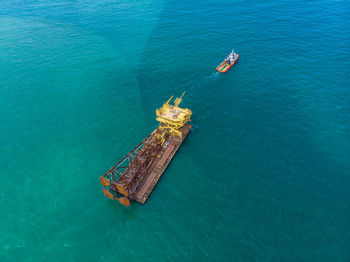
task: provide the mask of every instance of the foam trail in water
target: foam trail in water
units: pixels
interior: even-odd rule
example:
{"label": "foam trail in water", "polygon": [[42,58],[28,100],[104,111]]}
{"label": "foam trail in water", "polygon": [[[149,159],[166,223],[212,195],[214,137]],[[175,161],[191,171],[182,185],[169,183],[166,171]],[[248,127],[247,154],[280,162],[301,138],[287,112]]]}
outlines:
{"label": "foam trail in water", "polygon": [[212,80],[216,80],[219,76],[219,72],[214,72],[208,76],[205,77],[206,80],[209,80],[207,79]]}

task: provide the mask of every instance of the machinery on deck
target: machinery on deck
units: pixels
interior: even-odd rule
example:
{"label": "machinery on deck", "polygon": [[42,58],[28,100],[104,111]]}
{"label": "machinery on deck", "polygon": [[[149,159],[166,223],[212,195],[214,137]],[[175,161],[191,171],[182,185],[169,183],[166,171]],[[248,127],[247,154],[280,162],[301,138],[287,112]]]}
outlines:
{"label": "machinery on deck", "polygon": [[175,99],[174,104],[170,104],[173,96],[159,109],[156,110],[156,120],[161,123],[156,130],[155,130],[138,145],[125,156],[113,167],[100,177],[100,181],[103,186],[103,191],[104,195],[113,200],[117,200],[125,206],[129,206],[132,199],[144,204],[163,173],[178,149],[190,131],[191,127],[188,123],[192,114],[192,110],[185,108],[180,108],[179,106],[185,93],[180,97]]}

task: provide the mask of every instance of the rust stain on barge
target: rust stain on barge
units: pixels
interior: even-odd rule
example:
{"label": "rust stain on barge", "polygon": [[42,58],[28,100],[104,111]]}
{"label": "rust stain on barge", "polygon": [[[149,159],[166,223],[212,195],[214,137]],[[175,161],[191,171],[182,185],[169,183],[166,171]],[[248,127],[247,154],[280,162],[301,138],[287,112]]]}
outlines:
{"label": "rust stain on barge", "polygon": [[104,186],[103,191],[104,195],[110,199],[117,200],[125,206],[129,206],[131,201],[134,200],[143,204],[145,203],[167,167],[177,151],[190,131],[191,127],[188,123],[192,114],[191,110],[186,108],[180,108],[179,105],[182,100],[183,94],[180,98],[176,98],[172,106],[170,103],[173,97],[163,104],[162,108],[156,110],[157,119],[160,123],[157,129],[146,138],[100,178],[100,182]]}

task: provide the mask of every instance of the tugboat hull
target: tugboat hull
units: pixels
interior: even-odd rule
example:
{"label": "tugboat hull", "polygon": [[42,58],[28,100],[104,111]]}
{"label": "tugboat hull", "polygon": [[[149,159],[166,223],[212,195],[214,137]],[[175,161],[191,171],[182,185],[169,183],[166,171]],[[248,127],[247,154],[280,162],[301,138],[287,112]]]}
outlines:
{"label": "tugboat hull", "polygon": [[224,61],[215,69],[219,72],[223,73],[227,72],[238,60],[239,56],[238,53],[234,60],[232,64],[231,62],[231,64],[226,61]]}

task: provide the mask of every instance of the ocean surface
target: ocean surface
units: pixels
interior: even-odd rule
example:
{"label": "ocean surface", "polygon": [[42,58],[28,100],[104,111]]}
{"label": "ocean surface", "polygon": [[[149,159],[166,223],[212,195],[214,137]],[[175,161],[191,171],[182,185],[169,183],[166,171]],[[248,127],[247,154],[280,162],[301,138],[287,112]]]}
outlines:
{"label": "ocean surface", "polygon": [[[63,261],[212,261],[255,262],[350,261],[350,5],[348,1],[311,1],[155,0],[19,1],[1,0],[0,8],[0,261]],[[184,90],[186,94],[181,105],[193,109],[192,130],[145,205],[134,203],[128,208],[103,196],[98,178],[156,128],[155,110],[172,95],[181,95]],[[233,48],[240,54],[239,62],[225,74],[219,74],[214,69]]]}

